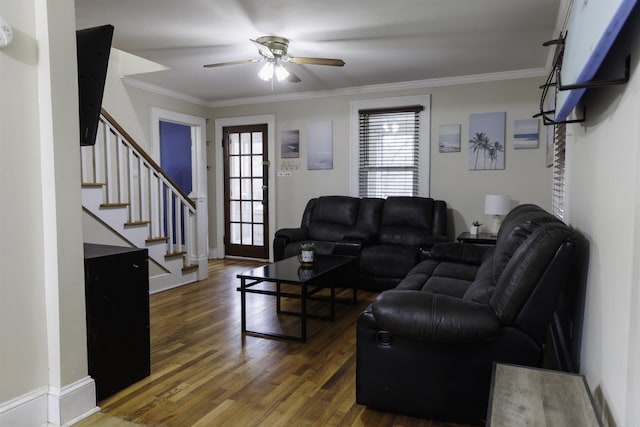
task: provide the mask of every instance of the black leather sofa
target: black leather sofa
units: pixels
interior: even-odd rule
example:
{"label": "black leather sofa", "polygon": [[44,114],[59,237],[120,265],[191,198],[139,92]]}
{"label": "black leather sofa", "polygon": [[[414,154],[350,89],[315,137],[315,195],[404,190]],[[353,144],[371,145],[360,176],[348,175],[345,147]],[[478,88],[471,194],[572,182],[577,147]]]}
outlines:
{"label": "black leather sofa", "polygon": [[499,362],[542,367],[547,331],[560,295],[574,276],[574,267],[578,265],[578,234],[555,217],[535,205],[522,205],[513,209],[505,218],[499,232],[496,246],[485,247],[462,243],[446,243],[434,246],[431,251],[431,258],[418,264],[395,289],[382,292],[360,316],[357,323],[357,354],[356,385],[357,403],[377,409],[433,419],[478,422],[486,417],[493,363]]}
{"label": "black leather sofa", "polygon": [[434,244],[447,241],[447,206],[445,202],[423,197],[390,197],[386,199],[370,198],[360,198],[345,196],[322,196],[308,201],[303,214],[300,227],[281,229],[276,232],[273,243],[274,257],[276,261],[297,255],[301,242],[314,242],[316,251],[320,254],[339,254],[359,256],[359,288],[380,291],[392,288],[399,283],[414,266],[427,257]]}

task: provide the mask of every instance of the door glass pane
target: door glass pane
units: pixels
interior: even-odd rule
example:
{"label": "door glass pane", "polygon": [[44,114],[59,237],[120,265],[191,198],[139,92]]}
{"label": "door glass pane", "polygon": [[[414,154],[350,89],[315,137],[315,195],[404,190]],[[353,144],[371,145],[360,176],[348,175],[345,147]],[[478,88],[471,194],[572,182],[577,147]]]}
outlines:
{"label": "door glass pane", "polygon": [[251,202],[242,202],[241,210],[242,214],[242,222],[252,222],[252,206]]}
{"label": "door glass pane", "polygon": [[237,155],[240,153],[239,148],[240,150],[239,141],[239,135],[236,133],[232,133],[230,134],[229,135],[229,153],[232,155]]}
{"label": "door glass pane", "polygon": [[243,177],[247,177],[251,176],[251,156],[241,156],[241,174]]}
{"label": "door glass pane", "polygon": [[251,152],[251,133],[242,133],[241,136],[241,154],[250,154]]}
{"label": "door glass pane", "polygon": [[242,200],[250,200],[251,198],[251,179],[242,179],[241,182],[241,191],[242,197],[241,195]]}
{"label": "door glass pane", "polygon": [[262,154],[262,149],[263,145],[262,134],[261,132],[254,132],[252,135],[252,153],[255,154]]}
{"label": "door glass pane", "polygon": [[253,231],[253,235],[254,245],[260,246],[264,245],[264,237],[263,226],[258,224],[254,224]]}
{"label": "door glass pane", "polygon": [[230,225],[230,229],[231,233],[230,240],[232,244],[239,244],[241,243],[240,234],[240,224],[238,223],[231,223]]}
{"label": "door glass pane", "polygon": [[252,182],[253,192],[252,196],[253,200],[262,200],[263,198],[262,181],[263,183],[262,179],[253,179]]}
{"label": "door glass pane", "polygon": [[231,221],[238,222],[240,221],[240,202],[236,201],[232,201],[231,203],[230,201],[230,213]]}
{"label": "door glass pane", "polygon": [[242,224],[242,244],[247,245],[251,245],[252,243],[252,225],[250,224]]}
{"label": "door glass pane", "polygon": [[236,178],[233,178],[229,180],[230,190],[230,198],[232,199],[236,199],[236,200],[240,198],[240,180]]}
{"label": "door glass pane", "polygon": [[264,218],[263,215],[263,206],[262,202],[254,202],[253,205],[253,222],[256,223],[262,223]]}
{"label": "door glass pane", "polygon": [[240,158],[238,156],[234,156],[229,158],[229,176],[232,177],[237,177],[241,176],[239,174],[240,170],[239,165]]}
{"label": "door glass pane", "polygon": [[252,156],[252,172],[254,177],[262,177],[263,175],[263,171],[262,156]]}

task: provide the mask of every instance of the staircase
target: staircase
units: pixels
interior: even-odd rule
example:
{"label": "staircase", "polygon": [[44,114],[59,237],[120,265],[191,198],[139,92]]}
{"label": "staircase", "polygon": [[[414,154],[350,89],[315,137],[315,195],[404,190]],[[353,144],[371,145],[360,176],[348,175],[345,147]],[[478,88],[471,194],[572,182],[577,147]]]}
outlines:
{"label": "staircase", "polygon": [[195,202],[182,192],[172,180],[155,162],[115,121],[104,109],[101,116],[95,145],[82,147],[82,196],[83,210],[118,238],[131,246],[148,249],[151,266],[150,291],[155,292],[193,282],[207,277],[206,252],[203,259],[201,247],[206,249],[206,221],[199,220]]}

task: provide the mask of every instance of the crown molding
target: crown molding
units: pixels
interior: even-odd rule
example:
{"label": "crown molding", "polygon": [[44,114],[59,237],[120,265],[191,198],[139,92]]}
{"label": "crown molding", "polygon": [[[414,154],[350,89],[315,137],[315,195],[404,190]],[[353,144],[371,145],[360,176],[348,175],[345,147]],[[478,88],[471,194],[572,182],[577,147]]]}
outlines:
{"label": "crown molding", "polygon": [[421,80],[374,85],[361,86],[319,91],[312,91],[253,97],[208,101],[168,89],[157,86],[128,77],[124,77],[123,81],[125,85],[199,105],[214,108],[257,104],[261,103],[282,102],[336,96],[354,95],[394,91],[418,89],[476,83],[528,78],[546,76],[545,68],[530,69],[462,76]]}
{"label": "crown molding", "polygon": [[169,97],[194,104],[204,106],[209,106],[209,101],[195,97],[176,91],[155,85],[141,81],[137,79],[129,77],[121,77],[122,80],[125,86],[131,87],[153,93]]}

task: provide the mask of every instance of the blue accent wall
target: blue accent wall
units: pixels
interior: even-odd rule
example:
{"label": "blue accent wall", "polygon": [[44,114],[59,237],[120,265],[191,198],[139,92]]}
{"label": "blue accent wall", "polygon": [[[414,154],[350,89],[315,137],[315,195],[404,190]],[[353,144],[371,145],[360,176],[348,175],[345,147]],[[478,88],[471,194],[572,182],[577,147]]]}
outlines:
{"label": "blue accent wall", "polygon": [[176,184],[188,195],[192,190],[192,175],[191,152],[191,130],[190,126],[167,122],[160,121],[160,165]]}

